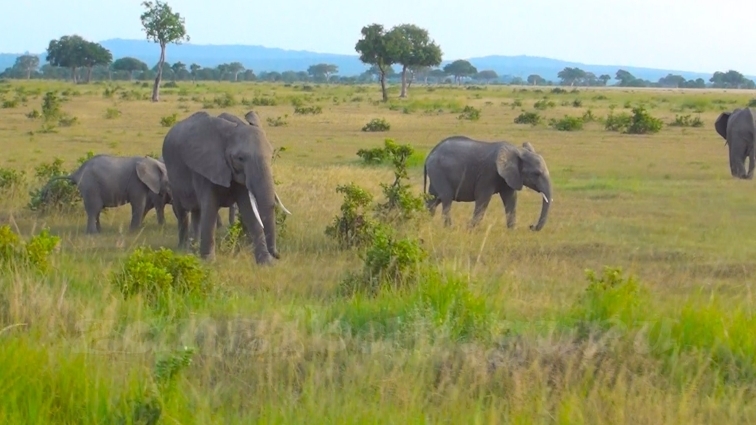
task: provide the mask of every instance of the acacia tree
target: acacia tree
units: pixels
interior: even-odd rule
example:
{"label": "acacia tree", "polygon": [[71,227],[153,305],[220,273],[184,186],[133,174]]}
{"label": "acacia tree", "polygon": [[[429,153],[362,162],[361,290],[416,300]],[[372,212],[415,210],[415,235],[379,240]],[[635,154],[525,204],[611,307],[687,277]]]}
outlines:
{"label": "acacia tree", "polygon": [[88,42],[78,35],[72,35],[70,36],[64,36],[57,40],[51,40],[48,46],[46,60],[52,65],[57,67],[70,68],[72,81],[76,85],[77,79],[76,70],[84,65],[84,56],[85,46]]}
{"label": "acacia tree", "polygon": [[245,70],[245,69],[244,65],[239,62],[233,62],[227,65],[227,71],[230,73],[234,75],[234,82],[238,81],[238,75]]}
{"label": "acacia tree", "polygon": [[443,69],[446,74],[454,76],[457,83],[461,83],[461,79],[465,77],[471,76],[477,74],[477,68],[472,65],[469,61],[463,60],[455,60],[455,61],[446,65]]}
{"label": "acacia tree", "polygon": [[479,71],[474,77],[478,80],[481,80],[486,82],[486,84],[491,83],[489,82],[498,78],[498,74],[493,70],[481,70],[483,71]]}
{"label": "acacia tree", "polygon": [[190,66],[190,74],[192,77],[193,81],[197,82],[196,81],[197,75],[200,69],[201,70],[202,68],[203,67],[195,63],[192,63]]}
{"label": "acacia tree", "polygon": [[532,85],[535,85],[542,84],[546,81],[539,75],[537,74],[532,74],[527,77],[527,82]]}
{"label": "acacia tree", "polygon": [[26,78],[29,79],[31,78],[31,73],[36,70],[39,66],[40,60],[38,56],[25,54],[21,56],[17,57],[13,68],[20,70],[26,73]]}
{"label": "acacia tree", "polygon": [[124,57],[116,60],[112,63],[111,68],[115,71],[121,71],[129,73],[129,80],[133,80],[133,73],[136,71],[148,71],[148,65],[138,59],[131,57]]}
{"label": "acacia tree", "polygon": [[87,42],[83,45],[82,60],[81,65],[87,68],[87,74],[86,81],[87,83],[91,82],[92,67],[100,65],[109,65],[112,61],[112,53],[107,49],[98,43],[92,42]]}
{"label": "acacia tree", "polygon": [[330,77],[335,74],[338,74],[338,66],[333,64],[322,63],[309,66],[306,73],[314,78],[321,78],[325,79],[326,83],[330,81]]}
{"label": "acacia tree", "polygon": [[364,64],[376,66],[379,72],[379,77],[382,93],[382,99],[384,102],[388,101],[388,97],[385,83],[386,79],[386,74],[393,64],[397,63],[396,47],[393,38],[388,36],[382,25],[378,24],[372,24],[361,28],[362,38],[355,44],[355,49],[360,55],[360,59]]}
{"label": "acacia tree", "polygon": [[395,47],[395,63],[402,65],[401,80],[401,88],[400,97],[403,98],[407,97],[408,82],[407,77],[408,70],[412,73],[417,69],[421,67],[432,67],[440,65],[442,58],[442,52],[439,46],[429,38],[428,31],[413,24],[404,24],[393,27],[387,36]]}
{"label": "acacia tree", "polygon": [[174,13],[169,5],[159,0],[153,1],[145,1],[141,4],[147,9],[140,17],[147,39],[160,45],[161,51],[157,69],[157,74],[154,82],[152,98],[153,103],[159,101],[159,87],[161,80],[166,47],[168,43],[179,44],[183,41],[189,41],[190,38],[186,31],[184,19],[178,12]]}

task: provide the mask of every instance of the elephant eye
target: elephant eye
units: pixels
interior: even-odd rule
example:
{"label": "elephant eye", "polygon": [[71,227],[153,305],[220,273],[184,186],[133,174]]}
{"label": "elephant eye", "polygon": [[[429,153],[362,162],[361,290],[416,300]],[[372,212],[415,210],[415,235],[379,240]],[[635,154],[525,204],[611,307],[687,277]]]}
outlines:
{"label": "elephant eye", "polygon": [[245,158],[244,156],[240,155],[238,155],[237,158],[238,161],[243,162],[244,162]]}

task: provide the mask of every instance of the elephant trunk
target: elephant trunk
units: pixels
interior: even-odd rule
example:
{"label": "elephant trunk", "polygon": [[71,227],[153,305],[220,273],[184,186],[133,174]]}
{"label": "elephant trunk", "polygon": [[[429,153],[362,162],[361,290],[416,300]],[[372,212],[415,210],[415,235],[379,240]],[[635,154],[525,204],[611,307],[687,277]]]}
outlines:
{"label": "elephant trunk", "polygon": [[276,217],[275,213],[276,197],[272,174],[269,165],[260,159],[256,170],[247,172],[246,184],[255,215],[255,221],[261,225],[264,234],[268,252],[275,258],[279,258],[276,246]]}
{"label": "elephant trunk", "polygon": [[539,231],[543,228],[547,220],[548,214],[550,207],[551,203],[553,200],[552,195],[551,184],[550,180],[546,179],[544,183],[540,185],[538,189],[541,194],[543,198],[541,211],[539,219],[536,225],[531,227],[532,230]]}

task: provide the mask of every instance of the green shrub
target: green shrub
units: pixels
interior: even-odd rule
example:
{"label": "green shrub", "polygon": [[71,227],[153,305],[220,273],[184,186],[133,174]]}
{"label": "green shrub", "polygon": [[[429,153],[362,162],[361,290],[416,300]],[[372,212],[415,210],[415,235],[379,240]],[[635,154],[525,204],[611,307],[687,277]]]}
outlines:
{"label": "green shrub", "polygon": [[663,125],[662,120],[651,116],[645,109],[643,106],[639,106],[632,109],[633,113],[632,119],[630,124],[625,131],[627,134],[638,134],[657,133],[662,129]]}
{"label": "green shrub", "polygon": [[542,98],[544,99],[539,100],[534,103],[534,107],[535,109],[544,110],[548,108],[554,107],[556,106],[555,102],[551,101],[550,101],[546,98]]}
{"label": "green shrub", "polygon": [[573,117],[565,115],[564,117],[558,120],[552,118],[549,123],[550,126],[559,131],[575,131],[582,130],[583,126],[583,121],[581,117]]}
{"label": "green shrub", "polygon": [[596,121],[597,119],[595,115],[593,113],[592,109],[588,108],[582,116],[582,119],[584,123]]}
{"label": "green shrub", "polygon": [[[37,189],[30,191],[30,203],[27,205],[30,210],[43,212],[52,211],[60,211],[68,209],[76,205],[81,201],[81,197],[77,187],[65,179],[61,179],[50,182],[52,178],[71,174],[62,169],[62,159],[56,158],[49,164],[43,163],[35,168],[35,175],[37,179],[43,182],[43,186]],[[77,159],[78,167],[87,160],[94,156],[93,151],[88,151],[86,155]]]}
{"label": "green shrub", "polygon": [[582,107],[582,100],[580,99],[576,99],[572,101],[572,106],[576,108],[578,107]]}
{"label": "green shrub", "polygon": [[19,171],[12,169],[0,168],[0,189],[8,189],[19,186],[23,182],[25,175],[24,171]]}
{"label": "green shrub", "polygon": [[27,118],[32,120],[40,118],[42,116],[40,112],[36,109],[33,109],[33,110],[26,114],[25,115]]}
{"label": "green shrub", "polygon": [[369,217],[367,210],[368,206],[372,203],[373,195],[352,182],[345,185],[340,185],[336,188],[336,192],[344,194],[344,199],[340,209],[342,215],[334,217],[332,224],[326,227],[325,234],[337,240],[342,248],[348,248],[365,245],[370,240],[375,224],[373,220]]}
{"label": "green shrub", "polygon": [[162,127],[171,127],[177,123],[178,119],[177,113],[174,113],[168,116],[161,117],[160,122],[160,123]]}
{"label": "green shrub", "polygon": [[522,107],[522,100],[520,99],[516,99],[512,102],[511,107],[511,109],[513,109],[517,107]]}
{"label": "green shrub", "polygon": [[628,114],[623,112],[615,115],[613,111],[605,118],[605,129],[609,131],[624,132],[630,125],[632,121],[632,117]]}
{"label": "green shrub", "polygon": [[49,261],[49,256],[55,249],[60,241],[59,237],[51,235],[48,229],[44,229],[38,234],[32,237],[27,242],[23,242],[17,234],[12,231],[10,225],[4,225],[0,227],[0,263],[4,269],[13,268],[31,268],[43,272],[47,272],[50,266]]}
{"label": "green shrub", "polygon": [[237,102],[233,95],[227,92],[217,96],[213,98],[213,103],[221,108],[228,108],[236,105]]}
{"label": "green shrub", "polygon": [[129,254],[127,258],[120,267],[111,274],[111,282],[126,298],[141,293],[150,303],[162,303],[171,299],[174,295],[205,296],[211,291],[212,287],[210,280],[209,272],[197,257],[187,254],[183,256],[165,248],[154,250],[148,247],[139,247]]}
{"label": "green shrub", "polygon": [[409,144],[399,145],[390,139],[386,139],[384,149],[387,153],[387,157],[391,159],[394,169],[395,180],[391,185],[384,183],[380,183],[386,198],[385,202],[377,205],[376,209],[379,215],[384,219],[389,221],[393,221],[392,219],[408,220],[415,216],[416,213],[423,210],[423,199],[412,194],[407,171],[407,159],[413,155],[414,150]]}
{"label": "green shrub", "polygon": [[362,127],[361,131],[366,132],[382,132],[390,130],[390,125],[385,119],[379,118],[381,119],[375,118]]}
{"label": "green shrub", "polygon": [[278,117],[274,119],[270,117],[269,116],[266,120],[267,124],[272,127],[280,127],[288,125],[288,123],[286,120],[289,114],[285,114],[284,117],[278,116]]}
{"label": "green shrub", "polygon": [[114,119],[119,117],[122,115],[121,111],[115,108],[107,108],[105,114],[105,119]]}
{"label": "green shrub", "polygon": [[573,310],[573,317],[577,319],[579,323],[598,326],[604,330],[614,326],[623,326],[628,329],[642,319],[647,299],[647,292],[641,288],[636,279],[632,276],[623,279],[623,273],[621,268],[604,267],[602,277],[597,277],[593,270],[586,270],[586,276],[589,284]]}
{"label": "green shrub", "polygon": [[668,126],[687,127],[703,127],[703,122],[699,116],[693,118],[689,115],[676,115],[674,121],[668,124]]}
{"label": "green shrub", "polygon": [[250,107],[255,106],[276,106],[278,103],[276,99],[271,97],[264,96],[260,97],[255,97],[251,100],[243,99],[241,103],[246,106]]}
{"label": "green shrub", "polygon": [[481,110],[474,107],[468,105],[463,108],[462,113],[458,117],[459,120],[466,120],[475,121],[480,120]]}
{"label": "green shrub", "polygon": [[318,105],[314,105],[316,106],[299,106],[295,107],[294,112],[295,114],[304,115],[310,114],[313,115],[321,114],[322,112],[322,107]]}
{"label": "green shrub", "polygon": [[370,149],[359,149],[356,154],[362,159],[364,164],[371,165],[376,165],[381,164],[388,160],[390,155],[388,151],[384,148],[374,148]]}

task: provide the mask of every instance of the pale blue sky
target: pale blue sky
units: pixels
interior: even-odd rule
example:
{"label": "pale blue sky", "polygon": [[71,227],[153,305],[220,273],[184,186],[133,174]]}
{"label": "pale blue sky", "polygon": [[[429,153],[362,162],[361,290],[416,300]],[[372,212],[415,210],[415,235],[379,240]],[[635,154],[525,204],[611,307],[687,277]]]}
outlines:
{"label": "pale blue sky", "polygon": [[[388,27],[402,23],[414,23],[427,29],[444,50],[444,60],[497,54],[542,56],[593,64],[627,65],[706,72],[735,69],[745,74],[756,74],[756,0],[722,0],[719,7],[714,0],[531,0],[509,1],[483,0],[449,1],[413,0],[291,0],[287,1],[245,0],[168,0],[169,4],[184,16],[193,44],[249,44],[319,52],[352,54],[362,26],[375,22]],[[75,33],[94,41],[116,38],[143,38],[139,17],[143,9],[140,0],[35,0],[16,3],[0,12],[0,53],[43,52],[50,39]]]}

